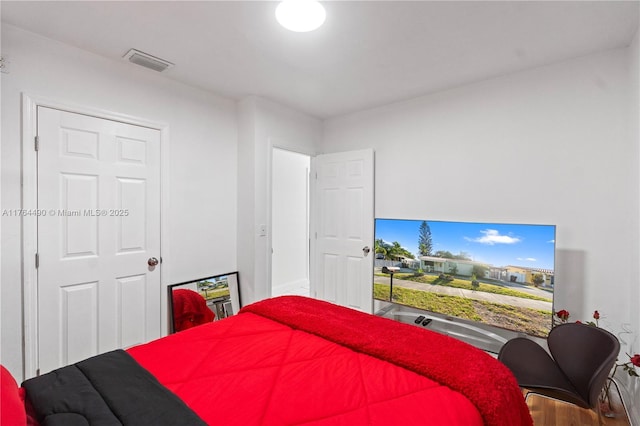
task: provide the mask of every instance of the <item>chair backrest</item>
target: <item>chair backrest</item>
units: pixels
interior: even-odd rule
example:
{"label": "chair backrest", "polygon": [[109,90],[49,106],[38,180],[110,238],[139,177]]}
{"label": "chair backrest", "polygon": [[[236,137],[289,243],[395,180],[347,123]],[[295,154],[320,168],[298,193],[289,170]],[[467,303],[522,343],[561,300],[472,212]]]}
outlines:
{"label": "chair backrest", "polygon": [[598,397],[619,354],[620,346],[618,339],[611,333],[599,327],[578,323],[568,323],[559,325],[551,330],[547,340],[550,352],[557,364],[582,397],[594,408],[598,402]]}

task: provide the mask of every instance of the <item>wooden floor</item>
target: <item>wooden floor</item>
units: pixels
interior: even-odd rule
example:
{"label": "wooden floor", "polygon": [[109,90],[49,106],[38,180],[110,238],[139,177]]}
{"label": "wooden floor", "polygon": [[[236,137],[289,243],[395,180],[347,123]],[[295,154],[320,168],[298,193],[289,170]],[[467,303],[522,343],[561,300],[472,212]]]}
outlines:
{"label": "wooden floor", "polygon": [[[527,401],[535,426],[585,426],[598,425],[598,416],[594,411],[580,408],[574,405],[557,401],[547,398],[532,394],[528,397]],[[622,405],[617,395],[612,395],[615,417],[611,418],[603,416],[603,425],[608,426],[630,426]]]}

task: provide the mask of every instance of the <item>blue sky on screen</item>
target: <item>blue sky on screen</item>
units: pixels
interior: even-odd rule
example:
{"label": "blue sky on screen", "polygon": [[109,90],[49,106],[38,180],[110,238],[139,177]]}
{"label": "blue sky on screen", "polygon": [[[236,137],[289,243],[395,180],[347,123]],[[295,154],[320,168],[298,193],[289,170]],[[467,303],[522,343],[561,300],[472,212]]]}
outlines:
{"label": "blue sky on screen", "polygon": [[[436,252],[440,250],[448,251],[455,255],[465,251],[474,261],[486,263],[495,266],[505,266],[510,265],[554,270],[555,226],[551,225],[476,223],[436,221],[427,221],[431,231],[433,247],[432,252]],[[406,249],[417,257],[419,255],[418,248],[419,230],[422,220],[376,219],[375,226],[375,239],[382,239],[388,243],[397,242]]]}

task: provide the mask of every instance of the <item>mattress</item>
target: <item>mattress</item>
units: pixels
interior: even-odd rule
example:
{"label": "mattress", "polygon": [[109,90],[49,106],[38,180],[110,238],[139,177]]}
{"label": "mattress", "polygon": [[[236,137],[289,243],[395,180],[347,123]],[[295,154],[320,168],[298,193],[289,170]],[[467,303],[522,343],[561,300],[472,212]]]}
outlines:
{"label": "mattress", "polygon": [[491,356],[463,342],[420,328],[309,298],[285,296],[251,304],[232,317],[192,328],[127,350],[103,354],[30,380],[23,385],[27,392],[27,405],[36,405],[31,412],[42,425],[64,424],[65,419],[73,419],[75,425],[150,425],[157,426],[183,424],[238,425],[448,425],[532,426],[532,420],[519,387],[510,371]]}
{"label": "mattress", "polygon": [[313,299],[293,296],[285,296],[256,303],[242,309],[239,315],[172,335],[128,351],[137,361],[190,407],[208,424],[243,425],[359,425],[419,424],[448,425],[531,425],[532,421],[518,385],[509,370],[489,355],[465,343],[433,332]]}

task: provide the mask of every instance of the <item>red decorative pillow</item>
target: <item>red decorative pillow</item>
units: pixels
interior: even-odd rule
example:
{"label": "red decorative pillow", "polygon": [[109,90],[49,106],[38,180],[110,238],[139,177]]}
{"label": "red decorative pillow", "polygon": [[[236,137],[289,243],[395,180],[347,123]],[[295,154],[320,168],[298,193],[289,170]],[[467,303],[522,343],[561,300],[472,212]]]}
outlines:
{"label": "red decorative pillow", "polygon": [[189,289],[180,289],[172,291],[173,303],[174,331],[176,332],[214,321],[215,315],[212,310],[208,308],[206,300],[197,292]]}
{"label": "red decorative pillow", "polygon": [[24,402],[20,395],[19,389],[15,380],[11,374],[4,366],[0,365],[0,425],[26,426],[26,414]]}

